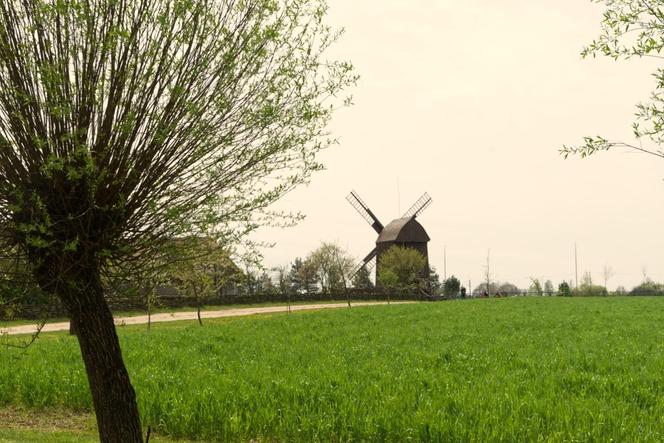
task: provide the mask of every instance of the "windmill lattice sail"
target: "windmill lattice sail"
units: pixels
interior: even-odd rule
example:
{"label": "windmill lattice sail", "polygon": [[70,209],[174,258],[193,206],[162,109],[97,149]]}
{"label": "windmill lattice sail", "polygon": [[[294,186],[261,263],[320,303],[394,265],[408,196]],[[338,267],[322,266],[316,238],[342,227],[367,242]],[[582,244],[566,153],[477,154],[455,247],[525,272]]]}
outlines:
{"label": "windmill lattice sail", "polygon": [[377,248],[374,248],[362,261],[352,274],[350,278],[354,278],[362,269],[362,268],[366,268],[367,272],[371,272],[376,265]]}
{"label": "windmill lattice sail", "polygon": [[426,192],[404,213],[403,218],[415,217],[425,210],[432,202],[431,198]]}
{"label": "windmill lattice sail", "polygon": [[357,194],[354,190],[345,198],[356,210],[373,228],[376,232],[380,234],[384,227],[378,219],[362,200]]}

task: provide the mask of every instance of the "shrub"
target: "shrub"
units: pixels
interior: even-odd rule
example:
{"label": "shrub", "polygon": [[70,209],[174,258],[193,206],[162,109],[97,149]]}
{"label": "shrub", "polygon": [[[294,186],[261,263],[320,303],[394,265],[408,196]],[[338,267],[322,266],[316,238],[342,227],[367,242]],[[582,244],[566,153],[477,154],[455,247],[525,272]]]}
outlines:
{"label": "shrub", "polygon": [[648,280],[635,287],[630,291],[629,295],[640,296],[651,296],[664,295],[664,284],[658,283]]}
{"label": "shrub", "polygon": [[571,296],[571,290],[569,284],[565,281],[564,281],[558,285],[558,295],[560,296],[564,296],[568,297]]}

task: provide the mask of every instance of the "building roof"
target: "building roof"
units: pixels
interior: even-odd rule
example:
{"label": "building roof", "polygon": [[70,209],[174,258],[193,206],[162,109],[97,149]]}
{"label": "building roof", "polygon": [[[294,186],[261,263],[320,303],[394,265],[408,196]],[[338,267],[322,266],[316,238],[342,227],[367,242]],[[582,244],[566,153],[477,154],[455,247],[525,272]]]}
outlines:
{"label": "building roof", "polygon": [[430,238],[422,226],[414,217],[407,217],[393,220],[382,230],[376,242],[377,243],[391,242],[408,243],[424,243],[429,242]]}

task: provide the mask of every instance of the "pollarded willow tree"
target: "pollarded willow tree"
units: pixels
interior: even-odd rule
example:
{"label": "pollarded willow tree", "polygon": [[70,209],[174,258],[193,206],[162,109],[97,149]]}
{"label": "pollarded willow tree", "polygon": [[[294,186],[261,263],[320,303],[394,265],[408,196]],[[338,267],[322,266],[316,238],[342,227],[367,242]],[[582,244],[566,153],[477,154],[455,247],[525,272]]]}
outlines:
{"label": "pollarded willow tree", "polygon": [[62,301],[74,323],[89,381],[102,442],[142,441],[142,432],[134,393],[122,356],[112,317],[105,300],[102,282],[105,277],[142,268],[157,261],[164,246],[174,238],[213,231],[217,240],[230,245],[261,224],[274,219],[266,207],[321,168],[315,154],[331,142],[326,127],[337,95],[356,80],[349,63],[325,60],[323,53],[340,35],[324,23],[325,0],[3,0],[0,4],[0,242],[6,255],[15,255],[29,263],[30,273],[41,289]]}
{"label": "pollarded willow tree", "polygon": [[[592,0],[606,5],[601,24],[602,28],[601,35],[582,50],[582,57],[601,55],[615,59],[628,59],[645,57],[664,58],[661,53],[664,49],[664,0]],[[664,158],[664,88],[664,69],[659,68],[653,75],[656,80],[656,86],[648,101],[641,103],[637,106],[636,120],[632,125],[635,142],[610,140],[601,136],[585,137],[582,146],[564,146],[561,152],[565,157],[576,154],[585,157],[601,151],[605,151],[615,148],[626,148]]]}

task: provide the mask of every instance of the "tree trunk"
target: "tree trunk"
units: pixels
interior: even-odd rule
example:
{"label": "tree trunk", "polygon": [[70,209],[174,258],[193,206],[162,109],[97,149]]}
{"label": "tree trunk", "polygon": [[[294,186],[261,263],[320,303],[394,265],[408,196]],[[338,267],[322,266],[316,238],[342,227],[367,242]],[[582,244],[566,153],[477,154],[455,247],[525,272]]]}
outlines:
{"label": "tree trunk", "polygon": [[200,295],[199,297],[199,292],[196,285],[194,283],[193,288],[194,294],[197,306],[197,316],[199,324],[201,327],[203,325],[201,315],[201,307],[202,301]]}
{"label": "tree trunk", "polygon": [[143,441],[139,414],[134,391],[124,364],[112,314],[104,298],[99,276],[97,272],[93,275],[87,275],[87,281],[77,289],[68,288],[62,298],[69,306],[84,362],[93,399],[100,439],[101,443],[131,443]]}

